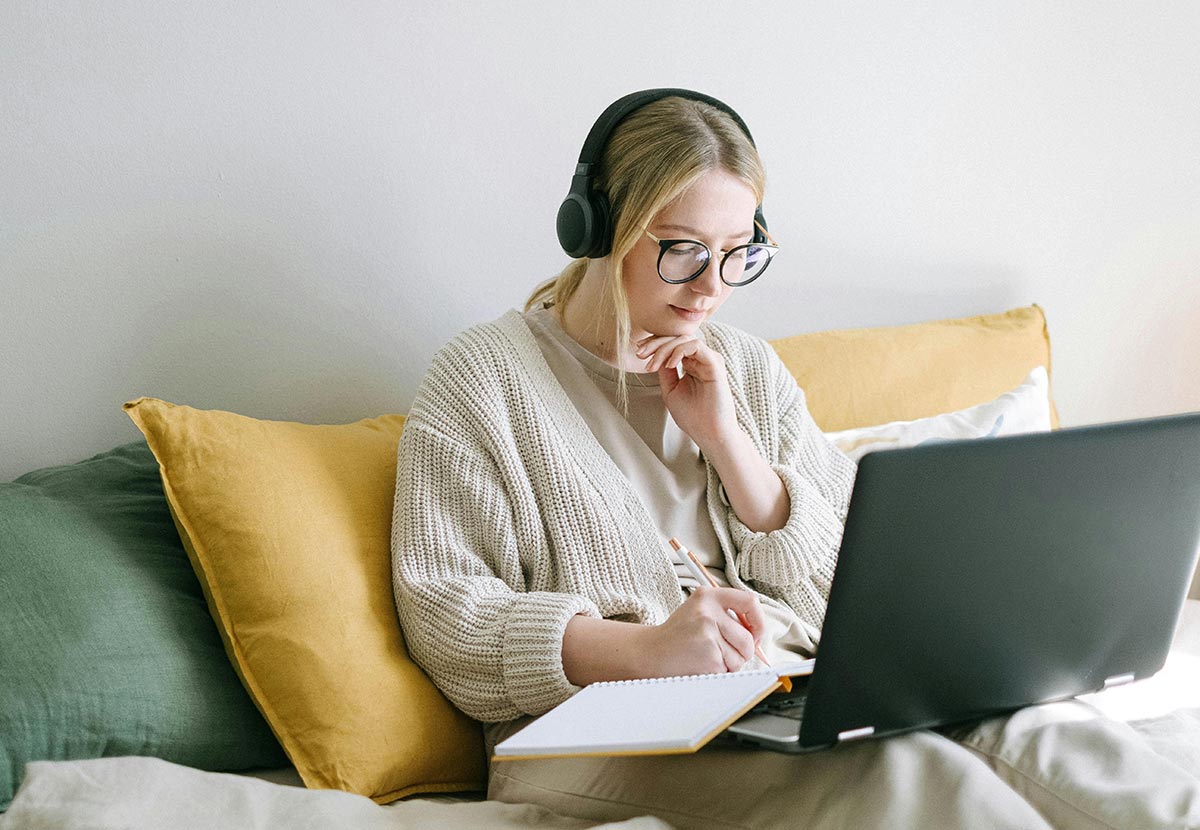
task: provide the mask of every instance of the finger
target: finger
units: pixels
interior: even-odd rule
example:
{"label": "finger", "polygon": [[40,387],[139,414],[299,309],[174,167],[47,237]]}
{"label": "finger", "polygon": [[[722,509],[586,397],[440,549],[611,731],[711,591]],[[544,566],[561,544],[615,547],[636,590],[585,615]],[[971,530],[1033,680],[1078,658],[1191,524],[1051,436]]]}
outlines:
{"label": "finger", "polygon": [[681,367],[685,360],[692,361],[703,359],[699,356],[704,346],[697,341],[694,340],[687,343],[681,344],[672,349],[671,355],[665,365],[675,368]]}
{"label": "finger", "polygon": [[658,371],[660,390],[665,401],[666,399],[682,381],[683,379],[675,369],[663,368]]}
{"label": "finger", "polygon": [[739,621],[742,625],[751,635],[757,645],[765,635],[766,629],[765,614],[763,614],[760,607],[759,612],[758,619],[752,620],[747,614],[738,614]]}
{"label": "finger", "polygon": [[693,354],[700,348],[700,344],[693,339],[673,344],[667,344],[658,350],[648,365],[653,370],[664,368],[676,368],[685,356]]}
{"label": "finger", "polygon": [[766,625],[765,618],[759,597],[751,591],[732,588],[721,589],[719,600],[723,606],[732,610],[736,613],[757,642],[765,632]]}
{"label": "finger", "polygon": [[755,595],[754,601],[750,606],[750,611],[738,611],[739,618],[745,627],[751,631],[756,641],[760,640],[765,633],[766,629],[766,616],[758,599]]}
{"label": "finger", "polygon": [[652,354],[664,345],[677,339],[677,336],[671,335],[664,336],[658,335],[652,335],[635,342],[637,356],[645,358]]}
{"label": "finger", "polygon": [[726,614],[718,627],[724,641],[740,655],[743,663],[751,659],[755,652],[755,640],[751,633],[737,620]]}
{"label": "finger", "polygon": [[745,664],[746,660],[736,648],[723,639],[719,639],[719,645],[721,653],[721,657],[727,672],[736,672]]}
{"label": "finger", "polygon": [[693,354],[684,356],[681,361],[683,372],[699,381],[708,382],[716,381],[722,374],[720,366],[711,360],[711,354],[703,351],[698,351]]}
{"label": "finger", "polygon": [[647,354],[647,369],[655,372],[666,365],[665,361],[670,357],[677,345],[677,341],[675,339],[658,344]]}
{"label": "finger", "polygon": [[684,371],[696,378],[707,382],[716,381],[725,374],[725,368],[722,356],[702,342],[697,341],[698,348],[692,353],[685,356],[682,361]]}
{"label": "finger", "polygon": [[679,336],[657,336],[640,342],[637,352],[638,357],[648,358],[665,353],[678,344],[698,341],[693,335],[681,335]]}

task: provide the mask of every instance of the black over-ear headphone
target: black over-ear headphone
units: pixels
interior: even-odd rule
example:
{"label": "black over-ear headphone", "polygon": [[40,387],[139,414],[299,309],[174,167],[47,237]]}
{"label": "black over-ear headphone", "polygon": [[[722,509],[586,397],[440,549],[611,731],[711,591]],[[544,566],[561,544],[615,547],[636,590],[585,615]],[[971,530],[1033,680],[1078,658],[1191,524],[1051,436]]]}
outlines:
{"label": "black over-ear headphone", "polygon": [[[572,257],[598,258],[607,255],[611,249],[613,229],[607,195],[594,187],[594,177],[604,148],[612,132],[623,119],[641,107],[666,97],[676,96],[704,102],[725,112],[733,119],[753,145],[753,138],[740,116],[726,104],[706,94],[679,88],[658,88],[634,92],[619,99],[607,107],[594,124],[584,143],[569,191],[559,208],[556,222],[558,239],[565,252]],[[753,243],[767,242],[763,230],[767,227],[760,204],[756,209]]]}

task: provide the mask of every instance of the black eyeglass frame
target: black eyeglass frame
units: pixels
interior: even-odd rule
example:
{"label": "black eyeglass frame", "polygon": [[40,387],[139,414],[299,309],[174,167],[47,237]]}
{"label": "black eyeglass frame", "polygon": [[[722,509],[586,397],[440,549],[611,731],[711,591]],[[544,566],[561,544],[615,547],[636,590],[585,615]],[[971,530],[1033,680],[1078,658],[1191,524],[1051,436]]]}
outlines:
{"label": "black eyeglass frame", "polygon": [[[660,246],[656,267],[660,279],[669,284],[683,284],[697,279],[714,259],[712,249],[700,240],[682,238],[672,239],[661,239],[643,227],[643,233]],[[724,252],[718,266],[718,273],[722,282],[732,287],[742,287],[755,281],[766,271],[780,247],[765,229],[758,222],[754,223],[769,241],[767,243],[753,242],[735,246]],[[661,263],[667,251],[675,244],[686,243],[702,246],[707,253],[707,257],[692,275],[680,279],[669,279],[662,274]],[[769,251],[767,264],[751,278],[738,282],[732,282],[725,278],[723,271],[725,263],[735,251],[753,247],[765,248]]]}

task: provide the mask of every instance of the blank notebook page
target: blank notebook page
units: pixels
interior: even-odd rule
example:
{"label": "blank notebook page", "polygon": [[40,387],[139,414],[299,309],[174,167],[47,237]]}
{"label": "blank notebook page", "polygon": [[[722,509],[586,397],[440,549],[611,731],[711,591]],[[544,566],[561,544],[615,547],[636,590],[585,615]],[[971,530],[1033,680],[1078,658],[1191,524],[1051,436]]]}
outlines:
{"label": "blank notebook page", "polygon": [[770,669],[739,672],[592,684],[495,747],[496,759],[532,756],[692,752],[743,714],[779,685],[779,675]]}

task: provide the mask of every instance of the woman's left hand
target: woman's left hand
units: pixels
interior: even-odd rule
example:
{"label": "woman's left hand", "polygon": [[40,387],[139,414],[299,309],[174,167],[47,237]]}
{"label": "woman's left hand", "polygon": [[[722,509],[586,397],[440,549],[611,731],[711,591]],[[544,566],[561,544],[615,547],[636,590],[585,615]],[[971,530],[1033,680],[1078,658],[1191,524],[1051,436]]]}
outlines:
{"label": "woman's left hand", "polygon": [[[636,343],[638,356],[647,360],[646,371],[658,371],[664,403],[679,427],[704,451],[717,446],[739,428],[737,422],[723,357],[694,335],[677,336],[650,336]],[[682,366],[682,377],[676,370]]]}

